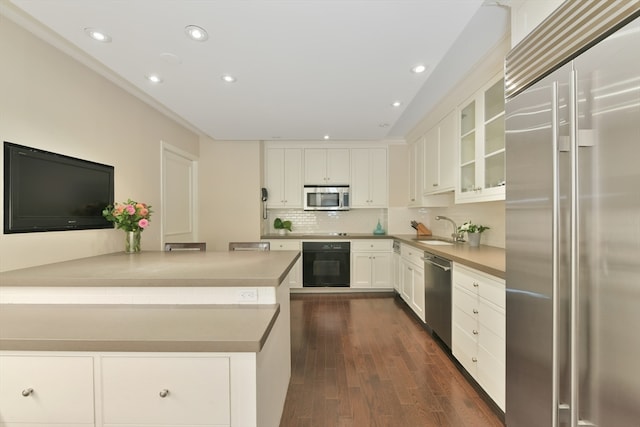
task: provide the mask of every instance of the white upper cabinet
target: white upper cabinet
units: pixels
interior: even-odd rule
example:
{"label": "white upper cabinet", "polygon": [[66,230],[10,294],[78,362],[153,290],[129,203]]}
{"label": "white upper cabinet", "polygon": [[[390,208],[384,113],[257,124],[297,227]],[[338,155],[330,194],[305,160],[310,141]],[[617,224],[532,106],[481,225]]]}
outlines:
{"label": "white upper cabinet", "polygon": [[327,149],[321,148],[308,148],[304,150],[304,185],[350,185],[350,150],[347,148],[331,148]]}
{"label": "white upper cabinet", "polygon": [[351,149],[351,207],[356,208],[366,208],[370,207],[381,208],[387,207],[388,200],[387,159],[387,148],[363,148],[361,149]]}
{"label": "white upper cabinet", "polygon": [[424,157],[423,192],[425,195],[453,191],[455,187],[456,165],[456,150],[457,144],[456,133],[456,112],[454,110],[426,133],[424,139]]}
{"label": "white upper cabinet", "polygon": [[425,136],[410,144],[408,152],[409,185],[408,206],[413,207],[422,206],[422,194],[423,172],[424,167],[423,160],[425,144]]}
{"label": "white upper cabinet", "polygon": [[266,167],[265,184],[269,194],[267,204],[268,208],[302,208],[302,196],[303,192],[302,177],[302,149],[290,148],[268,148],[266,151]]}
{"label": "white upper cabinet", "polygon": [[458,115],[459,125],[459,159],[458,170],[459,176],[455,196],[456,203],[477,202],[499,200],[505,200],[505,136],[504,113],[504,79],[501,75],[494,78],[471,98],[461,105]]}

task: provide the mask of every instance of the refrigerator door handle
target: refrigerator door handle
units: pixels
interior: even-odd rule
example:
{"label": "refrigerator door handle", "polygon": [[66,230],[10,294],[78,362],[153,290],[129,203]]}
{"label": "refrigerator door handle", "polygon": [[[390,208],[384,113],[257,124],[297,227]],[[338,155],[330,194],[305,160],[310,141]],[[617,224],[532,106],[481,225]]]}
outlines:
{"label": "refrigerator door handle", "polygon": [[578,193],[579,189],[578,166],[578,144],[577,133],[578,119],[577,102],[578,98],[577,71],[572,66],[570,84],[570,93],[571,104],[570,119],[572,124],[570,133],[571,141],[570,171],[571,181],[571,189],[570,248],[570,263],[571,267],[570,278],[570,386],[571,393],[570,410],[570,427],[579,427],[579,402],[579,368],[578,364],[579,346],[579,306],[579,279],[578,275],[579,261],[578,244],[579,240],[578,231],[579,206]]}
{"label": "refrigerator door handle", "polygon": [[[560,202],[560,191],[558,171],[559,171],[559,151],[565,151],[562,142],[563,138],[559,136],[558,103],[558,82],[554,81],[552,88],[552,107],[551,118],[553,155],[552,159],[553,175],[552,230],[552,346],[552,401],[555,409],[551,413],[552,421],[551,427],[558,427],[558,413],[564,405],[559,402],[559,391],[560,387],[559,374],[559,294],[559,240]],[[565,149],[568,150],[568,143]]]}

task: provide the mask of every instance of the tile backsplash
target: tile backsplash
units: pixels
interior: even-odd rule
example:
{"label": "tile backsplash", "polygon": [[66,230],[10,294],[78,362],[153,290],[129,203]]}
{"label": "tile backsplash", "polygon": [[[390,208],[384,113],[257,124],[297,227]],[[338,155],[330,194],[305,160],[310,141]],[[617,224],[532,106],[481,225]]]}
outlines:
{"label": "tile backsplash", "polygon": [[292,232],[296,234],[319,234],[340,233],[344,232],[353,233],[373,233],[379,220],[383,229],[387,230],[388,218],[387,209],[354,209],[347,211],[310,211],[287,209],[271,209],[267,211],[267,219],[263,221],[263,229],[265,234],[270,234],[276,232],[273,227],[274,219],[280,217],[283,221],[288,220],[292,222]]}

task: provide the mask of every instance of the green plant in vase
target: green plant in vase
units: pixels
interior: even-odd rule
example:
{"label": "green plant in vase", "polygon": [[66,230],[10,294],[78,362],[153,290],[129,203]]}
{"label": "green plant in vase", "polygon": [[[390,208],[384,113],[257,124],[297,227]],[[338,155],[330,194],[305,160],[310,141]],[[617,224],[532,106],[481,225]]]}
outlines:
{"label": "green plant in vase", "polygon": [[279,218],[275,218],[274,223],[274,229],[278,230],[280,234],[285,234],[285,233],[287,229],[290,233],[292,230],[292,225],[291,221],[287,220],[284,221]]}

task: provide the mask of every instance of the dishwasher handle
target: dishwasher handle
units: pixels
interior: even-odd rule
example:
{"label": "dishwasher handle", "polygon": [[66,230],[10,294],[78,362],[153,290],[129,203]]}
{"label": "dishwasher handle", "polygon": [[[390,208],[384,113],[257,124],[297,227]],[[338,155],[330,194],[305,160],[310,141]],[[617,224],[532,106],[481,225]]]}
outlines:
{"label": "dishwasher handle", "polygon": [[420,258],[425,262],[440,268],[446,272],[451,270],[450,264],[448,263],[450,265],[442,265],[433,261],[432,258],[424,257]]}

